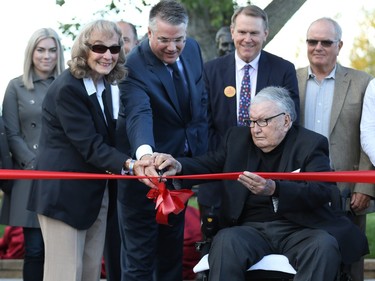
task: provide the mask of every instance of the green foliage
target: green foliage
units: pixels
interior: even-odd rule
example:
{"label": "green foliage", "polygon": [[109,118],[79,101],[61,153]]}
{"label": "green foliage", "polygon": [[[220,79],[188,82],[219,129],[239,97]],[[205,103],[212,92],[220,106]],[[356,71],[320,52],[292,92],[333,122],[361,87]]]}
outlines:
{"label": "green foliage", "polygon": [[65,1],[63,0],[56,0],[56,5],[61,6],[63,6],[65,3]]}
{"label": "green foliage", "polygon": [[361,24],[361,31],[358,37],[354,38],[353,47],[351,51],[351,56],[350,58],[352,67],[359,70],[362,70],[375,76],[375,16],[375,11],[364,11],[365,17]]}
{"label": "green foliage", "polygon": [[[224,25],[229,25],[233,9],[237,7],[237,2],[230,0],[223,0],[219,1],[215,0],[180,0],[180,2],[184,4],[188,11],[191,17],[202,17],[208,20],[213,29],[216,30]],[[126,14],[127,7],[134,6],[136,10],[142,12],[143,8],[151,5],[150,0],[135,1],[133,0],[124,1],[120,0],[102,0],[105,3],[104,8],[93,13],[93,18],[98,17],[109,17],[120,14]],[[59,22],[59,28],[64,35],[74,40],[81,26],[80,20],[76,17],[73,17],[69,23],[63,23]],[[56,0],[56,5],[61,7],[65,4],[65,0]]]}
{"label": "green foliage", "polygon": [[366,234],[368,239],[370,250],[370,254],[369,254],[364,258],[369,258],[374,259],[375,257],[375,234],[374,236],[375,230],[375,213],[372,213],[366,216],[367,219],[366,232]]}
{"label": "green foliage", "polygon": [[186,8],[190,14],[194,14],[195,17],[202,17],[210,19],[210,24],[215,30],[225,25],[230,25],[230,21],[233,10],[237,5],[237,1],[227,0],[223,0],[219,1],[215,0],[182,0],[179,2],[183,3]]}
{"label": "green foliage", "polygon": [[[97,11],[92,14],[93,18],[112,18],[116,15],[122,14],[126,14],[126,11],[129,6],[134,6],[136,10],[141,12],[143,8],[151,5],[148,0],[137,1],[127,0],[129,1],[113,0],[103,0],[104,4],[105,2],[104,8]],[[81,23],[79,18],[73,16],[69,23],[64,23],[58,22],[59,28],[64,36],[73,40],[75,39],[81,27]],[[65,4],[65,0],[56,0],[56,5],[61,7]]]}

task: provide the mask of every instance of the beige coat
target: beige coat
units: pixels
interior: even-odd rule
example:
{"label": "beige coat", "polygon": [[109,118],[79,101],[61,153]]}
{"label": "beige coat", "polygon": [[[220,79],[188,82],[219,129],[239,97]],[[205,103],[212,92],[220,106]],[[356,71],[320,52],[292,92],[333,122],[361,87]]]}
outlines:
{"label": "beige coat", "polygon": [[[374,169],[368,157],[362,150],[360,143],[360,121],[364,94],[368,84],[373,77],[367,73],[342,66],[337,64],[335,79],[335,88],[330,121],[329,144],[331,163],[332,168],[336,171],[361,170],[367,170]],[[307,79],[308,77],[308,67],[297,69],[297,77],[299,86],[301,118],[301,124],[304,125],[305,99]],[[375,188],[373,184],[356,183],[338,183],[340,190],[343,191],[348,189],[352,192],[357,192],[369,195],[375,197]]]}

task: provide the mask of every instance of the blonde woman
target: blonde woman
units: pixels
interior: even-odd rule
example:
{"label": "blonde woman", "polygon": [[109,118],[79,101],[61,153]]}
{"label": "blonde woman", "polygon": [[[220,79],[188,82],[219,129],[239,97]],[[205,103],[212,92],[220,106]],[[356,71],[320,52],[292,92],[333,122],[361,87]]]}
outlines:
{"label": "blonde woman", "polygon": [[[13,157],[15,169],[31,170],[35,168],[35,158],[38,151],[38,146],[41,129],[41,120],[42,104],[48,88],[55,79],[64,69],[64,62],[63,49],[58,35],[52,28],[42,28],[35,31],[29,39],[25,52],[24,66],[22,75],[11,80],[8,85],[4,96],[2,113],[11,153]],[[23,227],[25,243],[25,253],[23,271],[23,281],[41,281],[43,277],[44,251],[43,240],[36,214],[26,209],[27,201],[31,188],[32,180],[15,180],[10,193],[6,193],[3,202],[0,218],[0,224]]]}

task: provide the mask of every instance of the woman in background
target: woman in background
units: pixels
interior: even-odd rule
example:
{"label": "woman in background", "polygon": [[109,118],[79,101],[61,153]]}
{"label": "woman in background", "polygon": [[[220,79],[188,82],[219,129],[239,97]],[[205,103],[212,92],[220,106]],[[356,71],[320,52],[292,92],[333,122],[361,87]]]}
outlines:
{"label": "woman in background", "polygon": [[[33,170],[36,157],[41,129],[42,102],[49,86],[60,73],[64,70],[65,66],[62,46],[58,35],[52,28],[41,28],[34,32],[28,42],[25,52],[24,66],[22,75],[11,80],[8,85],[4,96],[2,113],[10,149],[13,159],[15,169]],[[25,246],[25,253],[23,269],[23,281],[43,281],[44,245],[42,236],[36,213],[28,211],[26,207],[33,180],[15,180],[10,192],[5,193],[0,214],[0,224],[23,227]]]}

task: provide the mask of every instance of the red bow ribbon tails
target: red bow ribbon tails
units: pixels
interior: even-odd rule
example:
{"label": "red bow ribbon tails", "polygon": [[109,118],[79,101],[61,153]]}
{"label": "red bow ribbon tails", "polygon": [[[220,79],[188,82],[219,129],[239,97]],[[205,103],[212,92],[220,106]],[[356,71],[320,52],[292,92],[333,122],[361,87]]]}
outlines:
{"label": "red bow ribbon tails", "polygon": [[159,224],[163,224],[168,225],[168,215],[171,213],[178,214],[185,209],[185,204],[188,200],[194,193],[193,191],[187,189],[173,190],[168,190],[166,187],[164,182],[157,183],[158,189],[150,189],[146,197],[153,200],[157,203],[155,208],[157,211],[156,216],[156,220]]}

